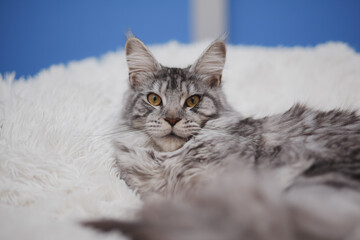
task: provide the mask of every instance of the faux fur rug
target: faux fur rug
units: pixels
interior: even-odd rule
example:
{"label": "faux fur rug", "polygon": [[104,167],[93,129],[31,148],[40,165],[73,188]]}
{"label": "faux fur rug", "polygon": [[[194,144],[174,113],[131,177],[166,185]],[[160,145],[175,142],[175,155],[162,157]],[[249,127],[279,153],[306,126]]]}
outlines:
{"label": "faux fur rug", "polygon": [[[137,195],[127,187],[112,168],[113,161],[111,140],[122,105],[122,95],[127,86],[127,69],[124,51],[109,52],[100,58],[90,58],[75,62],[53,66],[32,78],[15,80],[14,74],[0,76],[0,239],[99,239],[125,239],[117,234],[101,235],[89,229],[83,228],[77,223],[81,220],[108,217],[131,219],[134,213],[142,204]],[[360,55],[342,43],[328,43],[312,48],[272,48],[233,46],[228,46],[228,54],[223,77],[223,85],[231,104],[245,116],[262,116],[284,111],[296,102],[302,102],[319,109],[343,108],[360,110]],[[195,61],[208,43],[185,45],[172,42],[167,44],[149,47],[162,65],[185,67]]]}

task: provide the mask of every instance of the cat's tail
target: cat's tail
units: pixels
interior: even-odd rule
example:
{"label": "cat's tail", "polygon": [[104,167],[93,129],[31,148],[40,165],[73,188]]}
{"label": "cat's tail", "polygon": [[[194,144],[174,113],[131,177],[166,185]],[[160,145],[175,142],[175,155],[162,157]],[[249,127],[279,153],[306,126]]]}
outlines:
{"label": "cat's tail", "polygon": [[[360,239],[360,207],[353,198],[357,193],[321,185],[317,186],[313,184],[309,187],[302,185],[298,188],[293,188],[284,194],[271,185],[276,185],[275,179],[268,177],[264,178],[254,175],[239,174],[221,180],[207,189],[186,199],[169,199],[145,204],[139,214],[138,220],[130,222],[111,220],[104,220],[85,222],[85,226],[94,228],[104,232],[113,231],[119,231],[135,240],[237,240],[241,239],[254,240],[291,240],[304,239],[311,240]],[[355,200],[359,199],[360,195],[356,195]]]}
{"label": "cat's tail", "polygon": [[125,235],[131,237],[131,239],[136,240],[144,240],[157,239],[152,236],[151,231],[152,227],[151,226],[146,224],[142,224],[138,222],[127,222],[111,219],[100,219],[102,220],[86,221],[82,223],[83,226],[92,228],[97,230],[101,232],[110,232],[115,231],[120,232]]}

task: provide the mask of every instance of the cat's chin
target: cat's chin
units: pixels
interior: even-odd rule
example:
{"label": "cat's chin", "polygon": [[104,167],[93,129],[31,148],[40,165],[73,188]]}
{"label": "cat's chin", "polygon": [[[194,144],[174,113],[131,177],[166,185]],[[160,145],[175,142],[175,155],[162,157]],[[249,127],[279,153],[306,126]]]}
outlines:
{"label": "cat's chin", "polygon": [[174,151],[180,148],[185,144],[186,140],[185,138],[182,138],[172,134],[162,137],[154,138],[152,138],[156,146],[156,148],[157,150],[167,152]]}

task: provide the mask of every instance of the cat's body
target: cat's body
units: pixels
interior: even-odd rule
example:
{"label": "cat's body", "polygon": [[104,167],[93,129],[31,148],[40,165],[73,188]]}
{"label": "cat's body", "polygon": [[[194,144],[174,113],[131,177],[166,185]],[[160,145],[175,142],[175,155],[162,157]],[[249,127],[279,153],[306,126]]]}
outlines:
{"label": "cat's body", "polygon": [[360,231],[356,227],[360,222],[360,117],[352,112],[336,110],[325,112],[313,110],[297,104],[285,113],[258,119],[244,118],[233,110],[227,103],[221,89],[221,75],[225,59],[225,44],[221,41],[214,42],[191,67],[183,69],[167,68],[159,65],[139,39],[131,38],[127,44],[127,54],[130,73],[130,89],[127,96],[122,125],[137,140],[130,143],[128,134],[115,139],[116,163],[122,177],[132,189],[136,189],[145,200],[156,198],[157,202],[145,206],[140,213],[139,221],[134,223],[114,222],[97,222],[88,224],[104,230],[118,229],[137,239],[312,239],[336,239],[348,237],[360,237]]}
{"label": "cat's body", "polygon": [[161,152],[155,151],[151,148],[134,148],[124,143],[117,142],[117,162],[122,176],[129,186],[138,190],[142,196],[156,194],[168,196],[172,196],[200,186],[211,178],[216,178],[228,169],[236,168],[240,169],[247,168],[271,170],[277,172],[282,179],[282,188],[292,187],[299,180],[315,180],[329,185],[360,188],[360,117],[352,112],[335,110],[328,112],[315,111],[300,105],[296,105],[285,113],[259,119],[248,118],[244,119],[236,114],[229,114],[210,121],[190,140],[179,150],[172,152]]}

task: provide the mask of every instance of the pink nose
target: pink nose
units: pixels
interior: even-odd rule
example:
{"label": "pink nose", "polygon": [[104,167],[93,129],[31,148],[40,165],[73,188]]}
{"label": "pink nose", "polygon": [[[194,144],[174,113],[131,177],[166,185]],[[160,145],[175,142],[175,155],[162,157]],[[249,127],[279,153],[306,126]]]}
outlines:
{"label": "pink nose", "polygon": [[164,120],[168,122],[171,126],[173,126],[182,119],[178,118],[165,118]]}

